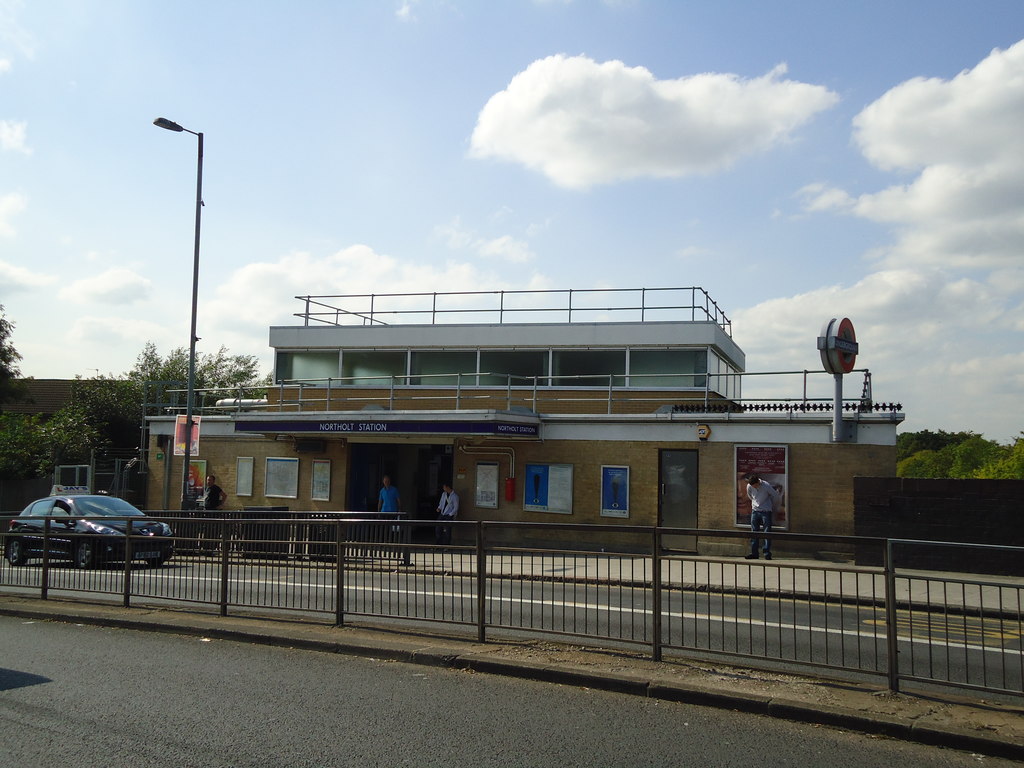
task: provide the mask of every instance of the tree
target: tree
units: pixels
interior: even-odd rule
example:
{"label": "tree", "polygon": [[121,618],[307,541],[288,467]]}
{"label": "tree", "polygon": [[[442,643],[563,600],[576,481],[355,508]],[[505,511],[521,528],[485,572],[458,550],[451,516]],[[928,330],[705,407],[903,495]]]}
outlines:
{"label": "tree", "polygon": [[25,391],[24,385],[18,380],[21,375],[18,363],[21,359],[21,355],[17,352],[10,339],[13,333],[13,324],[6,318],[3,305],[0,305],[0,407],[6,402],[13,402],[23,399]]}
{"label": "tree", "polygon": [[[260,377],[258,358],[250,355],[230,355],[226,347],[221,346],[216,353],[196,353],[195,388],[200,389],[263,385],[269,383],[269,375]],[[169,381],[186,382],[188,371],[188,350],[182,346],[171,351],[166,358],[161,356],[152,342],[147,342],[127,377],[137,381]]]}
{"label": "tree", "polygon": [[50,454],[45,437],[41,429],[41,417],[27,414],[0,414],[0,478],[13,480],[45,476],[50,468]]}

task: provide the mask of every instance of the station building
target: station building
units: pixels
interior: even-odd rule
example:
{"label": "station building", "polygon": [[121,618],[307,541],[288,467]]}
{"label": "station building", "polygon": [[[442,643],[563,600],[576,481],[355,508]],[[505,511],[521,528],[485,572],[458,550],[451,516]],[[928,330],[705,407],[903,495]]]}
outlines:
{"label": "station building", "polygon": [[[737,529],[749,525],[744,476],[754,471],[783,491],[783,509],[776,514],[775,529],[799,533],[853,535],[853,477],[895,475],[900,405],[878,405],[871,396],[870,371],[851,369],[846,378],[853,397],[837,394],[842,378],[824,371],[747,372],[728,317],[702,288],[679,288],[304,296],[298,324],[269,328],[275,356],[274,385],[255,392],[197,392],[190,479],[198,496],[206,474],[215,474],[233,509],[268,507],[310,512],[377,511],[377,493],[385,473],[399,489],[405,515],[432,520],[442,482],[450,480],[461,498],[460,519]],[[184,417],[170,410],[149,420],[147,508],[174,509],[181,502]],[[696,537],[678,537],[679,549],[702,551]],[[813,328],[804,339],[775,339],[776,344],[816,344]]]}

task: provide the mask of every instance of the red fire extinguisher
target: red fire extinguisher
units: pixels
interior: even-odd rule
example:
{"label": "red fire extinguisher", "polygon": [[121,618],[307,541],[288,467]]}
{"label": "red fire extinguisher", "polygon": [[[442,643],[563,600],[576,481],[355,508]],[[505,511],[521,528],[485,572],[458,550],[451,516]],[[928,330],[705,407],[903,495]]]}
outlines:
{"label": "red fire extinguisher", "polygon": [[505,501],[515,501],[515,477],[507,477],[505,483]]}

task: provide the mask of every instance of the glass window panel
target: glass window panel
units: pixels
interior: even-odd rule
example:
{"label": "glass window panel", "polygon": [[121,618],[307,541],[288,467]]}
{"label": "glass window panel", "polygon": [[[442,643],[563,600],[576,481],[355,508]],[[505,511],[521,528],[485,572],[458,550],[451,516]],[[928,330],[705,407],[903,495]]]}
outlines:
{"label": "glass window panel", "polygon": [[622,386],[625,382],[625,367],[626,355],[625,350],[556,350],[553,354],[552,385],[557,386],[607,386],[611,374],[614,386]]}
{"label": "glass window panel", "polygon": [[339,356],[337,351],[325,352],[277,352],[276,381],[311,381],[339,377]]}
{"label": "glass window panel", "polygon": [[630,386],[637,387],[704,387],[707,373],[707,352],[703,350],[631,350],[630,355]]}
{"label": "glass window panel", "polygon": [[345,351],[342,357],[342,376],[346,378],[342,383],[348,386],[390,386],[393,377],[399,377],[394,383],[401,385],[406,383],[406,353],[402,351]]}
{"label": "glass window panel", "polygon": [[[410,383],[428,386],[452,386],[459,383],[457,374],[476,374],[476,352],[463,350],[430,350],[428,351],[413,351],[411,357],[411,378]],[[475,378],[470,376],[462,376],[461,383],[467,385],[475,384]]]}
{"label": "glass window panel", "polygon": [[507,386],[510,376],[512,386],[533,386],[534,377],[541,377],[540,385],[546,385],[549,366],[549,355],[547,350],[482,350],[480,354],[480,371],[489,375],[480,377],[480,384]]}

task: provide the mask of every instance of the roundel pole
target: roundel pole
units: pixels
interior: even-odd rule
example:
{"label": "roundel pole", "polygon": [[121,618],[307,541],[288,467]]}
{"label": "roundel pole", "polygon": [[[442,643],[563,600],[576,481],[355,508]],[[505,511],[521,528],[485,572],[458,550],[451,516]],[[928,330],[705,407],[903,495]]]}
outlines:
{"label": "roundel pole", "polygon": [[847,318],[832,318],[824,324],[817,340],[817,345],[825,371],[833,374],[835,381],[833,411],[833,442],[839,442],[843,440],[842,419],[842,407],[843,375],[853,371],[859,347],[852,322]]}

